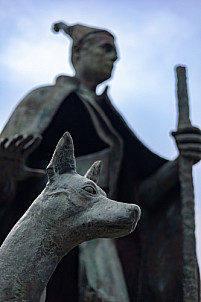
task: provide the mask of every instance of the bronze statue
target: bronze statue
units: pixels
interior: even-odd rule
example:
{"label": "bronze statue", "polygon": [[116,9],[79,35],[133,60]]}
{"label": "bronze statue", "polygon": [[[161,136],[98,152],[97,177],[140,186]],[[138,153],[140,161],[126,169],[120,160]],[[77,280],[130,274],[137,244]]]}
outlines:
{"label": "bronze statue", "polygon": [[[102,95],[96,95],[96,87],[111,76],[113,65],[117,58],[114,36],[105,30],[80,25],[68,26],[61,22],[54,25],[56,31],[61,29],[73,39],[72,52],[72,62],[76,72],[74,77],[64,76],[58,77],[55,85],[38,88],[27,95],[17,107],[0,136],[12,138],[15,134],[30,135],[41,135],[43,138],[39,146],[28,156],[27,165],[33,169],[44,169],[49,161],[58,140],[66,130],[70,132],[74,139],[77,170],[82,174],[96,160],[102,160],[104,168],[98,184],[107,192],[109,197],[124,202],[135,202],[139,204],[142,210],[142,217],[134,235],[119,239],[115,242],[108,242],[108,250],[112,244],[117,251],[115,258],[117,265],[121,263],[126,284],[130,301],[165,301],[183,301],[182,238],[182,232],[180,191],[178,177],[178,158],[173,161],[168,161],[154,154],[143,145],[129,128],[122,117],[113,106],[107,94],[107,88]],[[93,273],[90,269],[89,262],[83,262],[82,256],[97,250],[102,243],[96,241],[87,247],[80,247],[81,261],[78,265],[78,249],[74,249],[61,263],[53,275],[47,290],[47,301],[66,301],[65,297],[69,297],[69,301],[78,301],[78,281],[80,289],[80,301],[112,301],[110,297],[115,297],[116,301],[123,301],[118,296],[118,288],[111,287],[112,294],[105,289],[103,280],[99,279],[99,285],[91,283]],[[10,201],[1,218],[2,241],[16,221],[43,188],[45,183],[45,178],[34,177],[21,181],[7,180],[7,195],[11,194]],[[194,164],[201,159],[201,137],[200,130],[192,127],[175,136],[180,153],[185,157],[190,158]],[[108,269],[112,281],[115,274],[112,268],[111,261],[112,255],[105,258],[104,270]],[[197,273],[197,283],[199,283],[199,273]],[[100,292],[106,294],[99,298]],[[78,276],[78,266],[80,271]]]}
{"label": "bronze statue", "polygon": [[[51,160],[47,168],[48,182],[44,190],[32,204],[23,216],[13,228],[0,248],[0,300],[20,302],[25,301],[39,301],[48,282],[56,267],[63,257],[71,251],[74,247],[83,242],[94,238],[101,237],[118,238],[129,234],[134,231],[136,225],[140,217],[140,210],[138,205],[122,203],[108,199],[102,189],[95,184],[99,176],[101,163],[98,161],[93,164],[84,177],[76,173],[76,165],[74,154],[73,142],[69,133],[65,133],[58,144]],[[121,224],[121,229],[119,226],[119,221]]]}

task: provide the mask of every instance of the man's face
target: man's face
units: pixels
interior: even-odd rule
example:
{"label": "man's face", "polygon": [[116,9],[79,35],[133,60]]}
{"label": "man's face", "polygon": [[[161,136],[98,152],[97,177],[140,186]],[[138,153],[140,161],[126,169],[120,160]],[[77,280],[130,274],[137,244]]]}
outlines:
{"label": "man's face", "polygon": [[79,56],[76,65],[76,71],[77,75],[84,77],[90,80],[96,81],[98,84],[110,78],[112,71],[114,62],[117,60],[117,53],[113,38],[109,35],[105,33],[96,33],[90,35],[84,42],[79,52]]}

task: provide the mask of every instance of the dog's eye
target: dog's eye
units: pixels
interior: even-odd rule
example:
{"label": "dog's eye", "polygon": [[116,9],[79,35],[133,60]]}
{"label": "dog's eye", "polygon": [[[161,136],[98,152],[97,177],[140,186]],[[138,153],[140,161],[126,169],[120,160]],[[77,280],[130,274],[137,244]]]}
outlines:
{"label": "dog's eye", "polygon": [[96,189],[95,191],[94,187],[90,186],[87,186],[82,189],[84,190],[91,194],[96,194]]}

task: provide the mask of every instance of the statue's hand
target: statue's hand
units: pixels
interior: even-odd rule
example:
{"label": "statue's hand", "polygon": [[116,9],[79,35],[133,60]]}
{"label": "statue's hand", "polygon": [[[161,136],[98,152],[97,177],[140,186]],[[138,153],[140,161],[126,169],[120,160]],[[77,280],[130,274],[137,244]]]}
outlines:
{"label": "statue's hand", "polygon": [[197,163],[201,158],[201,130],[198,128],[191,126],[190,126],[176,132],[171,133],[174,137],[179,151],[181,155],[192,160],[193,164]]}
{"label": "statue's hand", "polygon": [[40,177],[45,175],[45,171],[38,169],[33,169],[26,166],[26,160],[31,152],[35,150],[41,141],[41,136],[35,135],[30,135],[26,136],[20,135],[15,135],[12,139],[5,138],[1,138],[0,143],[0,181],[2,182],[8,180],[21,180],[26,179],[30,177]]}

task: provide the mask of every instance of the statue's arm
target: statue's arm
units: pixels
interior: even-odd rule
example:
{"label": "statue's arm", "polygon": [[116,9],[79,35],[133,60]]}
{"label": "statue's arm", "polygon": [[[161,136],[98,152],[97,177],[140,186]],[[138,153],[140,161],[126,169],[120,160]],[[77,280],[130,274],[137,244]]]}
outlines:
{"label": "statue's arm", "polygon": [[[161,198],[171,190],[178,182],[179,177],[178,176],[178,158],[173,161],[170,161],[166,163],[160,168],[152,175],[148,178],[143,181],[139,187],[139,200],[147,206],[153,206],[157,205]],[[173,133],[176,143],[177,147],[179,151],[179,155],[187,158],[194,164],[200,161],[201,157],[201,132],[198,128],[192,127],[188,127],[183,129],[181,133]]]}

